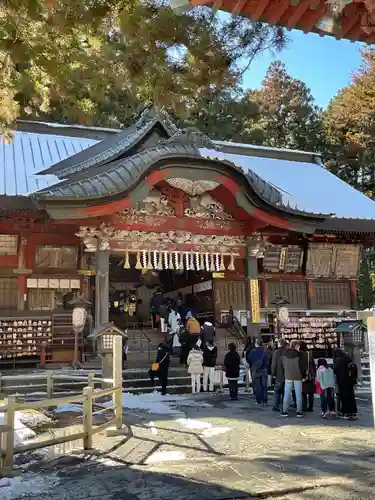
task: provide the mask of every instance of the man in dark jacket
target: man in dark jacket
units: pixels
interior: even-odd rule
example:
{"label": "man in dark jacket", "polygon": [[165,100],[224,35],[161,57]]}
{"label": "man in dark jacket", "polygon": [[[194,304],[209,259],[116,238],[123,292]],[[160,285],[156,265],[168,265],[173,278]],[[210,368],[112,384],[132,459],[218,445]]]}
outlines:
{"label": "man in dark jacket", "polygon": [[238,400],[238,381],[240,373],[240,366],[241,360],[240,356],[236,350],[236,346],[233,342],[228,345],[229,351],[225,356],[224,363],[225,372],[228,382],[230,397],[231,400]]}
{"label": "man in dark jacket", "polygon": [[260,404],[266,405],[268,401],[268,354],[264,347],[261,339],[255,339],[255,348],[247,352],[246,359],[250,369],[254,391],[257,403]]}
{"label": "man in dark jacket", "polygon": [[211,343],[214,341],[215,337],[215,329],[214,325],[211,322],[207,321],[203,323],[202,330],[202,340],[204,344],[207,343]]}
{"label": "man in dark jacket", "polygon": [[283,410],[281,415],[287,417],[288,415],[288,410],[293,389],[295,391],[297,407],[297,417],[303,417],[302,408],[302,380],[303,378],[301,368],[301,358],[299,350],[299,342],[294,340],[290,343],[290,348],[286,349],[282,356],[282,365],[284,370],[285,380],[285,388],[283,404]]}
{"label": "man in dark jacket", "polygon": [[203,389],[206,393],[208,389],[208,378],[210,382],[209,387],[210,392],[214,392],[214,383],[215,369],[218,351],[216,346],[214,345],[213,341],[209,341],[204,345],[203,352]]}
{"label": "man in dark jacket", "polygon": [[282,403],[284,394],[285,384],[285,377],[284,370],[282,362],[282,357],[284,353],[287,348],[287,342],[281,337],[278,341],[278,349],[274,353],[272,357],[271,372],[271,376],[275,378],[274,398],[274,402],[273,411],[279,411],[282,409],[280,407]]}
{"label": "man in dark jacket", "polygon": [[151,380],[153,386],[154,382],[155,374],[159,379],[161,387],[161,394],[166,395],[167,388],[168,382],[168,374],[170,362],[170,352],[167,345],[163,343],[159,344],[159,345],[155,362],[159,365],[158,371],[153,371],[150,369],[149,373]]}
{"label": "man in dark jacket", "polygon": [[153,319],[153,328],[158,328],[160,324],[160,306],[163,304],[164,300],[164,296],[160,288],[158,288],[156,292],[153,295],[151,299],[150,307]]}

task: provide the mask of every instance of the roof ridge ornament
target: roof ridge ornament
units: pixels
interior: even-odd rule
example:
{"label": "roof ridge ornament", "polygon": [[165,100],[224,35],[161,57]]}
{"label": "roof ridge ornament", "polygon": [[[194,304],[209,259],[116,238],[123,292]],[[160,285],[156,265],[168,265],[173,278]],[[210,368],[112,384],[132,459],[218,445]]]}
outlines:
{"label": "roof ridge ornament", "polygon": [[197,147],[203,147],[207,148],[218,149],[211,139],[205,134],[201,132],[198,128],[194,127],[188,127],[181,129],[177,129],[173,136],[168,139],[165,143],[166,144],[176,143],[188,145],[193,145]]}
{"label": "roof ridge ornament", "polygon": [[167,111],[154,105],[150,105],[143,110],[138,119],[136,123],[136,127],[140,129],[148,125],[152,122],[157,123],[155,122],[160,121],[163,125],[169,132],[171,135],[175,134],[178,130],[178,128],[173,121]]}

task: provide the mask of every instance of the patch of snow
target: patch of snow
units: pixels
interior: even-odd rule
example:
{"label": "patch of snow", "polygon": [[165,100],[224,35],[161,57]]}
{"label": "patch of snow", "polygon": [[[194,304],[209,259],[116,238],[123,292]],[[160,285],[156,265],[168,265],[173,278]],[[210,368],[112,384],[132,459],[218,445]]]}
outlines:
{"label": "patch of snow", "polygon": [[58,405],[55,409],[55,413],[69,413],[67,412],[74,413],[82,413],[83,410],[82,405],[70,404],[60,404],[62,405]]}
{"label": "patch of snow", "polygon": [[[26,441],[36,437],[36,433],[27,427],[24,423],[25,419],[27,421],[28,417],[27,414],[20,412],[16,412],[15,417],[14,426],[15,430],[14,437],[14,445],[17,446],[22,444]],[[5,419],[4,417],[4,413],[0,413],[0,425],[4,423]]]}
{"label": "patch of snow", "polygon": [[179,451],[159,451],[154,453],[147,459],[146,463],[148,464],[152,464],[164,462],[177,461],[185,460],[186,457],[185,454]]}
{"label": "patch of snow", "polygon": [[108,467],[116,467],[123,466],[123,463],[118,461],[113,460],[107,457],[100,457],[100,456],[94,458],[95,462],[96,462]]}
{"label": "patch of snow", "polygon": [[[210,404],[203,402],[193,400],[186,396],[172,395],[168,395],[164,396],[159,393],[155,392],[147,394],[141,394],[137,395],[126,392],[122,394],[123,407],[127,409],[136,409],[143,410],[149,413],[167,415],[183,416],[184,414],[180,411],[176,409],[176,406],[184,407],[213,407]],[[107,405],[112,407],[112,402],[107,403]]]}
{"label": "patch of snow", "polygon": [[21,497],[28,495],[35,495],[35,497],[39,494],[45,494],[53,488],[58,485],[60,481],[56,474],[46,475],[46,476],[30,474],[26,474],[19,477],[9,479],[9,485],[2,488],[0,494],[1,500],[16,500]]}
{"label": "patch of snow", "polygon": [[176,420],[181,426],[188,429],[202,431],[199,433],[201,437],[212,437],[229,432],[232,430],[228,427],[213,426],[210,422],[194,419],[181,418]]}

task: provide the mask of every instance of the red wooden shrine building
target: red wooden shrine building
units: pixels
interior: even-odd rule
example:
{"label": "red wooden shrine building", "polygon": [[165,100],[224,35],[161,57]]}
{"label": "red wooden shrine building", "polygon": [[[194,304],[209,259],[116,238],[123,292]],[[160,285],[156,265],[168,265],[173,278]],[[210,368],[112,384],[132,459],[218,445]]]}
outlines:
{"label": "red wooden shrine building", "polygon": [[0,364],[37,359],[44,344],[53,361],[72,361],[73,337],[67,303],[72,294],[82,292],[92,300],[96,325],[107,322],[111,294],[121,306],[120,316],[131,314],[135,296],[147,304],[153,291],[151,284],[160,283],[168,297],[181,291],[188,298],[199,316],[222,321],[231,307],[250,335],[274,330],[275,297],[280,296],[289,302],[289,320],[282,325],[282,331],[288,338],[306,338],[311,347],[320,349],[335,342],[334,328],[337,320],[356,311],[356,286],[361,246],[373,244],[375,229],[375,203],[324,169],[317,154],[216,141],[212,141],[195,129],[179,130],[165,113],[147,110],[134,125],[121,131],[30,122],[19,122],[12,144],[1,144],[0,165]]}
{"label": "red wooden shrine building", "polygon": [[206,6],[231,13],[235,15],[243,15],[255,21],[259,21],[287,28],[288,30],[297,29],[307,33],[313,32],[322,36],[328,34],[334,36],[338,39],[346,38],[352,41],[360,41],[371,44],[375,42],[375,0],[236,0],[170,0],[171,7],[178,11],[182,11],[192,7],[201,6]]}

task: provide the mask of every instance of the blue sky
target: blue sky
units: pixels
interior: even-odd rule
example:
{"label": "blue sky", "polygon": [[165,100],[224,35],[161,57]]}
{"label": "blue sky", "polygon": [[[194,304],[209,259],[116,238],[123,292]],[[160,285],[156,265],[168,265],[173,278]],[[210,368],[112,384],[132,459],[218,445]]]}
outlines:
{"label": "blue sky", "polygon": [[333,37],[310,34],[306,35],[302,32],[295,30],[289,33],[290,41],[286,49],[278,54],[265,53],[255,60],[244,76],[243,87],[248,88],[256,88],[260,86],[269,64],[277,58],[285,63],[288,71],[292,76],[305,82],[310,88],[319,106],[325,107],[338,90],[346,86],[350,81],[351,74],[359,68],[361,60],[359,50],[362,45],[358,43],[352,43],[346,40],[337,40]]}

